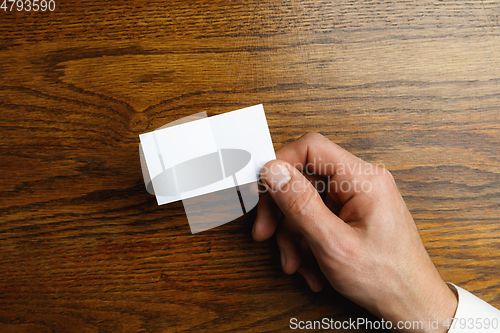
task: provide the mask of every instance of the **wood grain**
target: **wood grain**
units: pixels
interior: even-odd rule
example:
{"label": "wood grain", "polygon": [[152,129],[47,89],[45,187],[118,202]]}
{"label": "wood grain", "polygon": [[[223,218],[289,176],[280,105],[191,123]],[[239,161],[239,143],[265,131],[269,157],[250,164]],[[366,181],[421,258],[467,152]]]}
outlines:
{"label": "wood grain", "polygon": [[212,115],[263,102],[276,149],[310,131],[317,131],[368,161],[385,165],[393,174],[421,232],[424,243],[444,279],[466,288],[500,308],[500,278],[497,271],[500,257],[500,26],[500,7],[496,1],[428,1],[306,1],[59,1],[54,13],[0,12],[0,271],[0,332],[158,332],[205,331],[271,332],[288,331],[289,319],[312,320],[326,317],[343,320],[371,315],[330,289],[314,295],[299,276],[282,274],[275,240],[256,244],[250,234],[255,212],[213,230],[191,236],[181,202],[160,207],[144,189],[138,155],[138,135],[179,118],[204,110]]}

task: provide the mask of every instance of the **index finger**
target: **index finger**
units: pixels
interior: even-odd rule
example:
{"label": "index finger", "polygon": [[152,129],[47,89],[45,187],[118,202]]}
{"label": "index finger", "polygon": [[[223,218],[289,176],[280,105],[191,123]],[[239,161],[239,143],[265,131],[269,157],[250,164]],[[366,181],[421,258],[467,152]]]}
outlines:
{"label": "index finger", "polygon": [[333,198],[343,204],[349,200],[357,193],[355,184],[366,179],[366,172],[367,168],[375,168],[375,166],[360,159],[318,133],[308,133],[297,140],[284,146],[276,151],[277,158],[288,162],[304,173],[312,173],[330,178],[328,185],[330,189],[333,187],[333,194],[331,190],[329,195],[336,194]]}

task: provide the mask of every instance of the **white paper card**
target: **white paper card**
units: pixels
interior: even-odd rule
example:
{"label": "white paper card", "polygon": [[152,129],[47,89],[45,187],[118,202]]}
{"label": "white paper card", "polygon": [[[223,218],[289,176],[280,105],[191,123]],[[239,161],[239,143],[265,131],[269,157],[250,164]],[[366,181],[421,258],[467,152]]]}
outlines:
{"label": "white paper card", "polygon": [[206,194],[257,181],[261,170],[265,163],[276,158],[264,111],[262,104],[251,107],[162,129],[140,135],[140,139],[144,156],[157,200],[159,205]]}

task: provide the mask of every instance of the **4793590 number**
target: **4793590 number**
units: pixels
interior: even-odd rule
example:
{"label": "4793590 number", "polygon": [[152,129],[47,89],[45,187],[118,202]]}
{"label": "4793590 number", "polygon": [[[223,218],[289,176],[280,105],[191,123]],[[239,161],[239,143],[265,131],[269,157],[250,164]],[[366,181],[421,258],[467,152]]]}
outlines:
{"label": "4793590 number", "polygon": [[48,11],[55,11],[56,7],[56,2],[53,0],[0,0],[2,3],[0,7],[0,10],[7,11],[20,11],[18,12],[24,11],[28,12],[31,11],[37,12],[39,11],[43,12]]}

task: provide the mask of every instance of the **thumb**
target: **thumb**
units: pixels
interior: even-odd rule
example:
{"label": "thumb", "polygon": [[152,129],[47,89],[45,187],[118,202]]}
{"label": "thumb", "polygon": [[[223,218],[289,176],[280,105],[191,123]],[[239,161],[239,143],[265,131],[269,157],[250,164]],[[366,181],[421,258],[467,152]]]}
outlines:
{"label": "thumb", "polygon": [[261,173],[261,180],[280,209],[290,222],[308,239],[318,241],[326,237],[331,241],[330,237],[347,232],[347,225],[327,208],[319,194],[309,181],[295,167],[284,161],[278,160],[274,160],[265,164]]}

